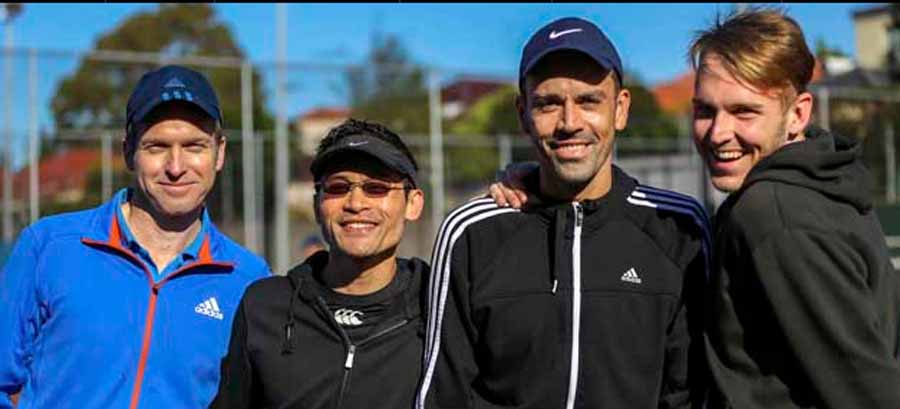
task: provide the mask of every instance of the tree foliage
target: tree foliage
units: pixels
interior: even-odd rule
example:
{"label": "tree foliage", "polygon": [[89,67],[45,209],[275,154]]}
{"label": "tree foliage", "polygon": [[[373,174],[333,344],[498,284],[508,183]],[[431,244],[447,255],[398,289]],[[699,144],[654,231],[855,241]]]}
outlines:
{"label": "tree foliage", "polygon": [[[447,150],[450,164],[448,168],[449,179],[453,182],[481,182],[492,179],[499,166],[499,156],[496,150],[491,147],[497,145],[496,137],[500,135],[510,135],[518,138],[520,133],[515,102],[518,91],[512,86],[506,86],[482,97],[466,111],[463,115],[448,126],[449,133],[453,136],[460,146],[454,146]],[[468,144],[472,147],[463,146]]]}
{"label": "tree foliage", "polygon": [[400,134],[421,134],[429,132],[429,114],[427,80],[425,69],[412,62],[404,45],[397,36],[389,34],[385,36],[374,36],[370,52],[363,63],[350,69],[347,74],[347,80],[352,116],[385,124],[394,131]]}
{"label": "tree foliage", "polygon": [[640,80],[633,76],[626,75],[624,85],[631,93],[631,103],[629,111],[629,118],[627,127],[616,135],[623,137],[632,137],[654,139],[676,139],[680,136],[679,131],[674,119],[665,114],[661,109],[653,94]]}
{"label": "tree foliage", "polygon": [[[217,19],[213,8],[206,4],[162,4],[157,10],[138,13],[130,17],[112,31],[100,36],[95,45],[95,50],[117,50],[160,53],[170,59],[188,56],[209,56],[242,58],[243,54],[228,27]],[[62,80],[50,105],[58,129],[81,129],[103,127],[124,128],[125,105],[131,90],[143,74],[156,66],[142,63],[116,63],[84,57],[74,73]],[[214,68],[192,67],[204,73],[217,91],[227,128],[241,127],[240,102],[240,70],[236,68]],[[271,127],[271,116],[267,114],[264,107],[259,75],[254,72],[254,123],[259,127]]]}

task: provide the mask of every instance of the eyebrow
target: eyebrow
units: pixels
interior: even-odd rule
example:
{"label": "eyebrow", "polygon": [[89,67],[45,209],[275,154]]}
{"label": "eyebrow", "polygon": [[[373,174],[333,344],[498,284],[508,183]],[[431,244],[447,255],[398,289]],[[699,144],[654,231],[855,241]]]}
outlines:
{"label": "eyebrow", "polygon": [[[603,90],[598,90],[594,91],[588,91],[574,95],[576,101],[588,99],[596,99],[602,101],[607,98],[607,93]],[[557,101],[564,100],[563,96],[557,93],[553,93],[541,94],[534,92],[531,94],[534,101]]]}
{"label": "eyebrow", "polygon": [[576,100],[592,99],[596,99],[600,101],[604,101],[607,97],[607,93],[601,89],[596,91],[590,91],[582,93],[576,95]]}
{"label": "eyebrow", "polygon": [[[734,110],[740,108],[748,109],[752,110],[761,111],[764,109],[764,104],[758,103],[734,103],[730,104],[726,104],[725,107],[728,110]],[[693,105],[698,106],[703,106],[707,107],[712,106],[712,104],[702,99],[697,97],[693,97],[691,101]]]}
{"label": "eyebrow", "polygon": [[745,109],[756,111],[762,111],[764,107],[764,104],[753,103],[735,103],[726,105],[726,108],[730,110]]}

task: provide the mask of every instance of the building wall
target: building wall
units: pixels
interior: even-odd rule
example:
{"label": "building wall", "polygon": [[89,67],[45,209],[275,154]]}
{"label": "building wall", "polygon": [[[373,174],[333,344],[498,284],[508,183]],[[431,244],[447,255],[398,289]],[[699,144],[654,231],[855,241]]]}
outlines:
{"label": "building wall", "polygon": [[326,136],[330,129],[342,123],[347,118],[326,118],[306,119],[299,121],[299,129],[301,136],[301,151],[307,155],[314,155],[319,142]]}
{"label": "building wall", "polygon": [[858,16],[854,19],[856,47],[859,65],[863,68],[870,69],[886,69],[886,58],[889,49],[888,28],[891,23],[891,18],[889,13],[885,8],[885,12],[881,13]]}

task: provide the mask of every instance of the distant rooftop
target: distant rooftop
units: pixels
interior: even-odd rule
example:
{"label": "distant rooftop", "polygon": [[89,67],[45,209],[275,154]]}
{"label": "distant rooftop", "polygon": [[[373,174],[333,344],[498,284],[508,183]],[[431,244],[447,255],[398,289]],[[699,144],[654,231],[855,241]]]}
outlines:
{"label": "distant rooftop", "polygon": [[890,4],[885,4],[883,5],[878,5],[874,6],[862,7],[852,12],[853,19],[864,18],[879,15],[886,13],[890,11]]}

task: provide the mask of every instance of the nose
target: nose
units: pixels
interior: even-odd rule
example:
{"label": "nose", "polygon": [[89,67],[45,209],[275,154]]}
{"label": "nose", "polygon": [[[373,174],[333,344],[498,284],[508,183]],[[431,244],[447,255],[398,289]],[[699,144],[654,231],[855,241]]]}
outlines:
{"label": "nose", "polygon": [[557,127],[557,130],[567,135],[572,135],[577,133],[582,130],[582,120],[581,113],[573,100],[567,99],[563,106],[563,112]]}
{"label": "nose", "polygon": [[344,203],[344,209],[353,213],[358,213],[367,208],[368,206],[368,202],[361,185],[356,184],[352,186]]}
{"label": "nose", "polygon": [[735,131],[734,117],[724,110],[719,110],[714,117],[707,136],[711,144],[716,146],[720,146],[724,144],[734,137]]}
{"label": "nose", "polygon": [[169,150],[166,161],[165,168],[166,173],[169,178],[174,180],[180,178],[186,172],[186,168],[184,162],[185,159],[179,147],[173,145]]}

